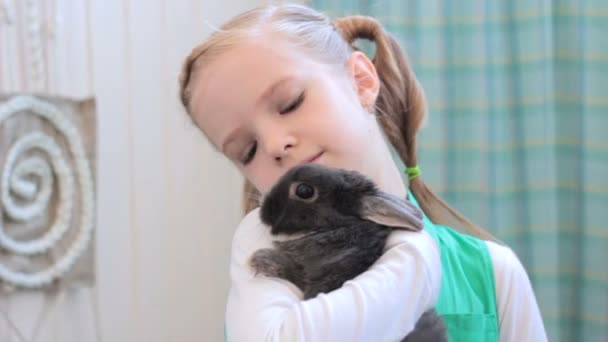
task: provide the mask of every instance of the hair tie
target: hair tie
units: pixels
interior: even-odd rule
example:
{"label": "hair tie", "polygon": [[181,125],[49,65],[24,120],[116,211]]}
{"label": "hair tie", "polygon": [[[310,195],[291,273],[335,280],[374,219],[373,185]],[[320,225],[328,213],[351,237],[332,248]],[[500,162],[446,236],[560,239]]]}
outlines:
{"label": "hair tie", "polygon": [[410,181],[417,177],[421,175],[421,169],[417,165],[413,167],[407,167],[405,171],[405,172],[408,176],[408,180]]}

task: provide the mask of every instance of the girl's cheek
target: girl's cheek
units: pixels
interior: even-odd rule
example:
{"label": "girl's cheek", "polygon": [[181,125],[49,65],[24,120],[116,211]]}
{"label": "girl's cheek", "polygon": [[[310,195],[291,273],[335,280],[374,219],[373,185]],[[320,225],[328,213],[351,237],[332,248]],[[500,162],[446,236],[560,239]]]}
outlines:
{"label": "girl's cheek", "polygon": [[269,183],[268,175],[262,170],[252,168],[244,172],[244,176],[253,184],[256,189],[263,193],[267,191],[270,187]]}

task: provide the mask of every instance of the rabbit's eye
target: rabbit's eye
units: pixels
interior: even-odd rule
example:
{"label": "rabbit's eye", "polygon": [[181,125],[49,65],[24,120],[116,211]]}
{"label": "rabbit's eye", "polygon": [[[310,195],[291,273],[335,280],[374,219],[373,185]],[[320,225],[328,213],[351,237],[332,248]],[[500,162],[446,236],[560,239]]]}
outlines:
{"label": "rabbit's eye", "polygon": [[307,184],[304,183],[298,184],[295,190],[295,195],[302,199],[309,199],[314,196],[315,192],[314,188],[311,186]]}
{"label": "rabbit's eye", "polygon": [[296,181],[291,184],[289,190],[289,198],[310,203],[314,202],[319,194],[316,188],[311,185],[304,182],[300,182]]}

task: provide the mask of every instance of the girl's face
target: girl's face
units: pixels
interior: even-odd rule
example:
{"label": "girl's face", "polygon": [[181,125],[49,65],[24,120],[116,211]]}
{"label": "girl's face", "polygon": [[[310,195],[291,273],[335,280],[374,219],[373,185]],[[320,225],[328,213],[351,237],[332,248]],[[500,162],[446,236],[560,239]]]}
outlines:
{"label": "girl's face", "polygon": [[195,121],[206,133],[211,142],[240,169],[243,175],[262,193],[266,193],[288,169],[302,163],[312,162],[345,169],[359,171],[378,183],[380,187],[404,195],[403,184],[387,149],[374,116],[368,109],[372,108],[378,92],[379,82],[372,63],[362,53],[353,53],[346,66],[333,68],[318,62],[279,37],[265,36],[256,41],[244,42],[224,52],[210,63],[198,70],[194,81],[190,108]]}

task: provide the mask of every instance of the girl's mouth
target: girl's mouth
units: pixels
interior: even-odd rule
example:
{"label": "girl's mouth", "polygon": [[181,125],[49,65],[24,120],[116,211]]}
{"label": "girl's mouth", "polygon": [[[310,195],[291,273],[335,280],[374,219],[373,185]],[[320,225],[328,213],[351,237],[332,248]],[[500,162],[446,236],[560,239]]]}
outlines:
{"label": "girl's mouth", "polygon": [[322,151],[317,154],[306,160],[305,163],[311,163],[317,160],[324,152]]}

